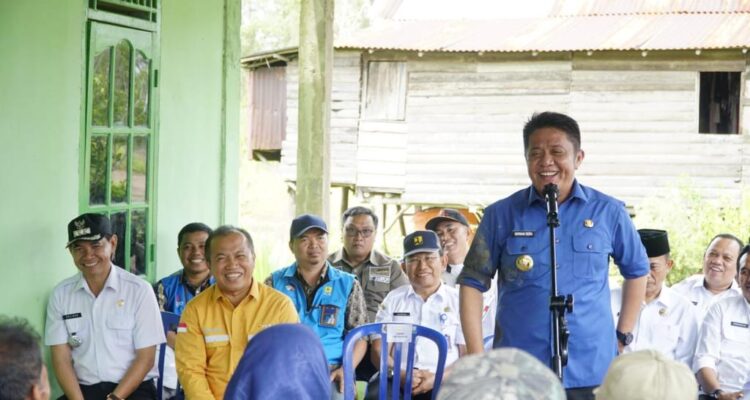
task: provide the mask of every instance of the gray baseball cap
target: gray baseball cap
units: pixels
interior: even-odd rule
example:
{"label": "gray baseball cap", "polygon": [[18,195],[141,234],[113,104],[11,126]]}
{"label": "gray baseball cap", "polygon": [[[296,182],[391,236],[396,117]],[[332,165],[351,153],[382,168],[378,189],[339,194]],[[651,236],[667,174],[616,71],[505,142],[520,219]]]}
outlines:
{"label": "gray baseball cap", "polygon": [[451,372],[442,383],[438,396],[438,400],[489,400],[493,399],[508,400],[566,400],[566,394],[557,376],[546,366],[534,357],[522,350],[514,348],[499,348],[480,355],[470,355],[461,358],[453,364]]}

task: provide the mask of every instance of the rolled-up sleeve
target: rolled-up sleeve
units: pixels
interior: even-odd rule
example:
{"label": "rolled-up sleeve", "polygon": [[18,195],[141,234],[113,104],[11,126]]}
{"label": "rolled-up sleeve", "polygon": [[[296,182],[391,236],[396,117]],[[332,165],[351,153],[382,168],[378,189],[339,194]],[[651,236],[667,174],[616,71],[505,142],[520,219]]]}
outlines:
{"label": "rolled-up sleeve", "polygon": [[622,276],[626,279],[634,279],[642,277],[648,274],[650,270],[648,258],[638,233],[624,206],[623,204],[615,210],[616,216],[613,232],[614,236],[612,242],[613,253],[612,256]]}
{"label": "rolled-up sleeve", "polygon": [[720,357],[721,343],[722,309],[719,304],[715,304],[708,312],[702,324],[699,332],[693,365],[693,369],[696,373],[703,368],[709,368],[716,371],[716,364]]}

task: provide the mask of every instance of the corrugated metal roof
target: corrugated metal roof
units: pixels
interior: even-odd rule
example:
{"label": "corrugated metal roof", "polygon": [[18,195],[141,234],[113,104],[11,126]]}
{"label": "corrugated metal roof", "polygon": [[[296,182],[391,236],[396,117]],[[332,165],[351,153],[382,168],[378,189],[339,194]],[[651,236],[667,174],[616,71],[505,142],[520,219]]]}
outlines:
{"label": "corrugated metal roof", "polygon": [[542,52],[604,50],[672,50],[742,48],[750,47],[750,13],[688,13],[681,14],[578,16],[478,21],[463,20],[459,21],[383,21],[350,37],[338,39],[334,47],[343,48],[462,52],[508,52],[537,51]]}
{"label": "corrugated metal roof", "polygon": [[554,5],[550,14],[552,16],[618,15],[633,14],[695,13],[717,13],[750,12],[750,0],[557,0]]}

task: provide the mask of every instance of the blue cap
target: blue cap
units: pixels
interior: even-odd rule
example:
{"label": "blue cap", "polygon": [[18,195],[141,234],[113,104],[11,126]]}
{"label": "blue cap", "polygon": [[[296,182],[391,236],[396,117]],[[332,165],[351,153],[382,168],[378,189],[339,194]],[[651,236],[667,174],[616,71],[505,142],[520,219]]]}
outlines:
{"label": "blue cap", "polygon": [[325,222],[321,217],[315,215],[309,214],[302,214],[294,219],[292,222],[290,232],[290,238],[293,239],[299,237],[307,231],[314,228],[319,229],[328,234],[327,226]]}
{"label": "blue cap", "polygon": [[403,241],[404,253],[404,257],[417,253],[424,252],[436,252],[441,250],[439,239],[435,232],[427,230],[419,230],[421,231],[416,231],[406,236]]}

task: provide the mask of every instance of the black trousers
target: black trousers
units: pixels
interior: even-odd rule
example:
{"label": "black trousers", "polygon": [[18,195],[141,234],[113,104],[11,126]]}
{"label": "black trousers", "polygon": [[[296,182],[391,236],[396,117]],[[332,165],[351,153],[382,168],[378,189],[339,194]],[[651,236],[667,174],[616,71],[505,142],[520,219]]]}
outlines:
{"label": "black trousers", "polygon": [[[79,385],[85,400],[106,400],[106,396],[112,392],[117,387],[117,383],[107,382],[102,382],[92,385]],[[129,400],[154,400],[157,398],[156,393],[156,387],[153,380],[148,380],[141,383],[133,393],[126,398]],[[67,400],[67,396],[63,395],[57,399],[60,400]]]}
{"label": "black trousers", "polygon": [[582,387],[576,388],[566,389],[566,394],[567,400],[594,400],[595,398],[593,390],[597,387],[594,386],[590,387]]}

